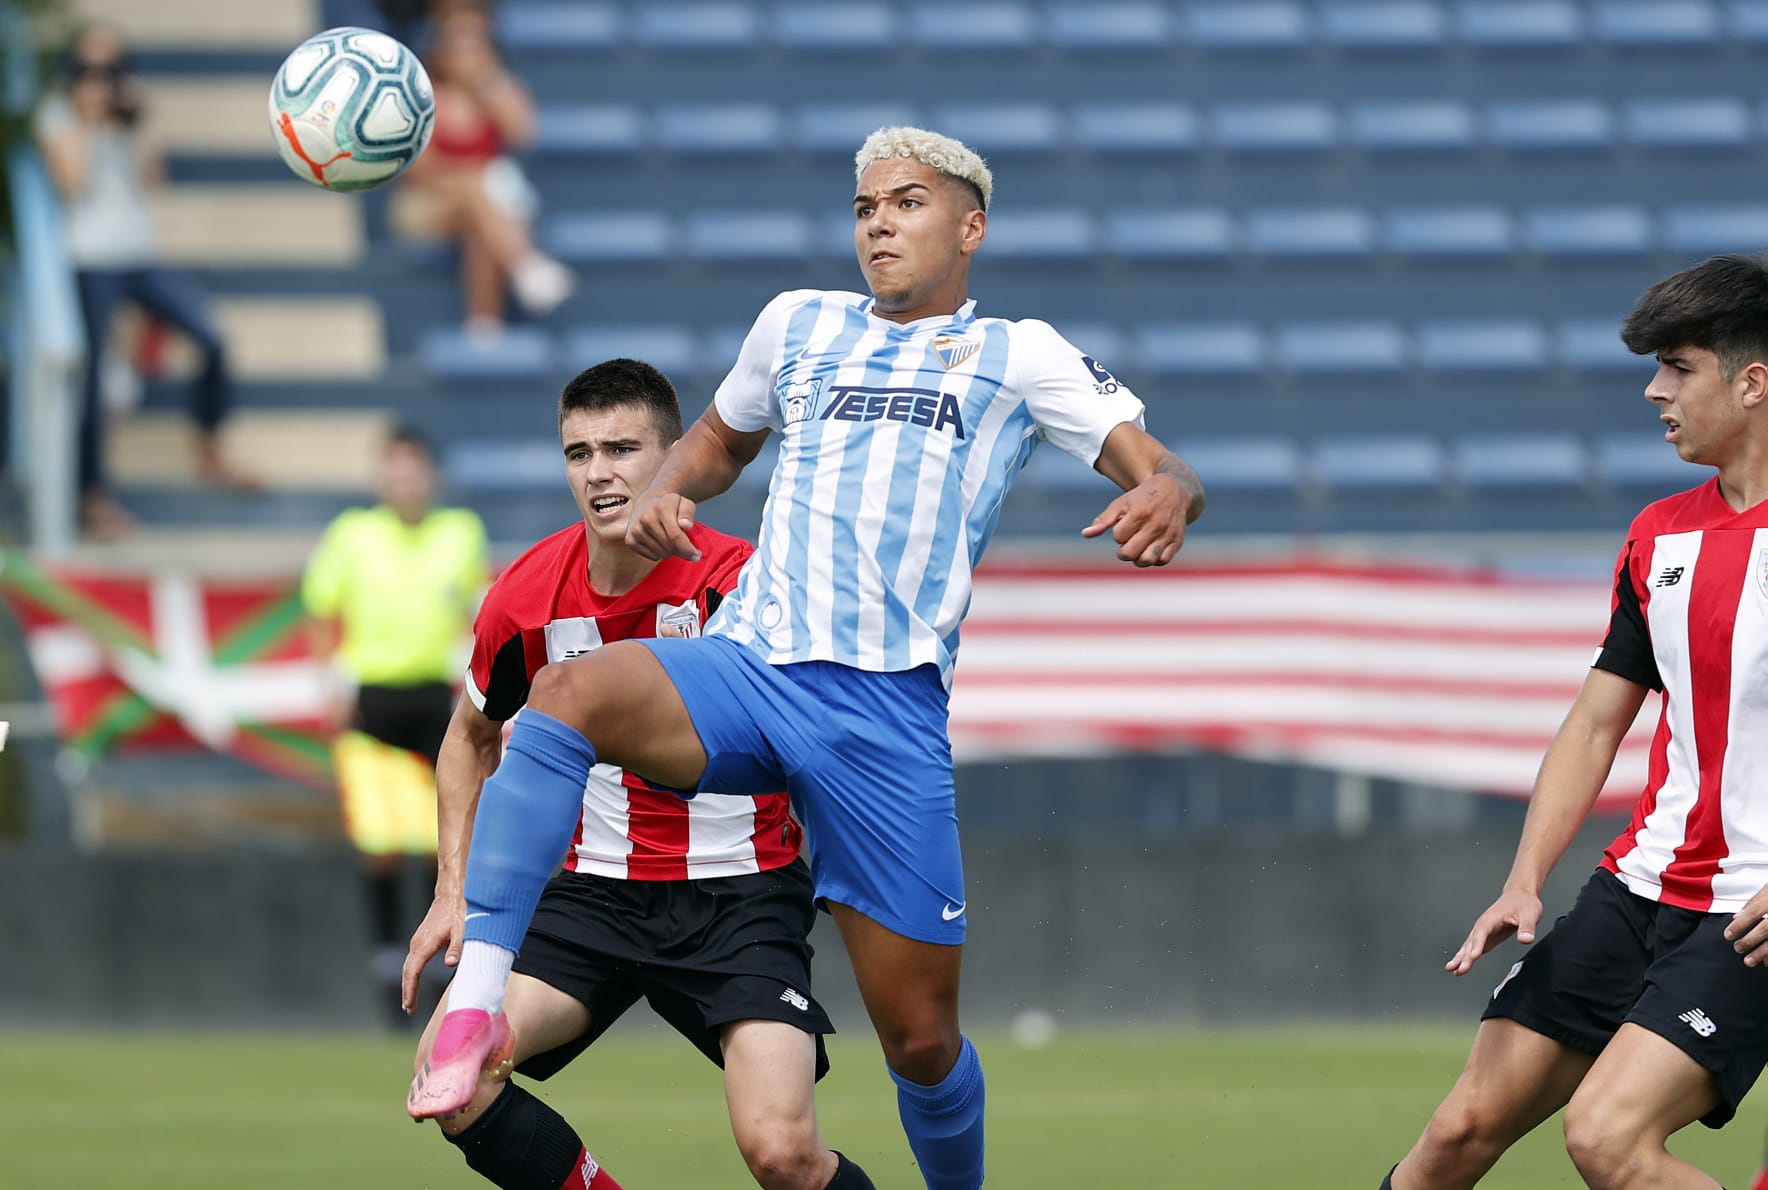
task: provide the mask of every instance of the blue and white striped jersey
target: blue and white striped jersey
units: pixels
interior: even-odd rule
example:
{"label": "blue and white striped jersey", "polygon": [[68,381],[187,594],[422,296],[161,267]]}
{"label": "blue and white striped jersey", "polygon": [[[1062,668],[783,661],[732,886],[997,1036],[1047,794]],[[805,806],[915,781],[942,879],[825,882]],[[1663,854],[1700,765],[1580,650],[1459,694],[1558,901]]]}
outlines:
{"label": "blue and white striped jersey", "polygon": [[871,314],[872,298],[855,293],[802,290],[782,294],[763,308],[714,400],[720,417],[738,432],[772,428],[782,435],[755,553],[705,631],[744,643],[774,664],[823,659],[871,671],[899,671],[936,663],[947,683],[972,591],[972,570],[992,535],[1006,491],[1041,439],[1090,467],[1117,424],[1142,421],[1143,404],[1105,369],[1042,322],[976,318],[972,301],[953,314],[901,324]]}

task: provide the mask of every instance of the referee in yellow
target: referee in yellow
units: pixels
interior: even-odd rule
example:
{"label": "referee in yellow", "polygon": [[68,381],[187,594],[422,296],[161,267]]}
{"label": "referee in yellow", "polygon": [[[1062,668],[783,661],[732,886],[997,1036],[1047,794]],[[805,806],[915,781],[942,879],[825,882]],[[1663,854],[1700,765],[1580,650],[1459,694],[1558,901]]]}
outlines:
{"label": "referee in yellow", "polygon": [[489,552],[484,524],[471,510],[434,506],[438,470],[433,448],[417,429],[401,425],[390,433],[377,471],[377,506],[346,510],[327,527],[304,572],[301,595],[312,622],[315,655],[330,658],[336,680],[334,757],[346,830],[363,863],[375,955],[373,972],[391,1022],[409,1024],[399,1006],[399,977],[408,931],[401,905],[405,856],[424,856],[433,870],[437,833],[434,766],[449,722],[475,608],[490,580]]}

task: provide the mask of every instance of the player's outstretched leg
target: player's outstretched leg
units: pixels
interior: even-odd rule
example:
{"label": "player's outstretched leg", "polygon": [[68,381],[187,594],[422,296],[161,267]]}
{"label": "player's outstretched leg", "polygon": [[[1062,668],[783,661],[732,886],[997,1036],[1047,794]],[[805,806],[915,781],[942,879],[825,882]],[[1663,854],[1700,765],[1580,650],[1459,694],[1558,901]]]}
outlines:
{"label": "player's outstretched leg", "polygon": [[449,1011],[443,1019],[430,1050],[414,1076],[408,1096],[408,1113],[415,1119],[433,1118],[459,1111],[470,1103],[483,1075],[506,1078],[511,1070],[515,1038],[504,1015],[471,1008]]}
{"label": "player's outstretched leg", "polygon": [[445,1132],[449,1141],[460,1149],[469,1167],[501,1190],[621,1190],[617,1182],[593,1159],[569,1122],[518,1084],[505,1083],[491,1089],[496,1095],[474,1120],[456,1133]]}

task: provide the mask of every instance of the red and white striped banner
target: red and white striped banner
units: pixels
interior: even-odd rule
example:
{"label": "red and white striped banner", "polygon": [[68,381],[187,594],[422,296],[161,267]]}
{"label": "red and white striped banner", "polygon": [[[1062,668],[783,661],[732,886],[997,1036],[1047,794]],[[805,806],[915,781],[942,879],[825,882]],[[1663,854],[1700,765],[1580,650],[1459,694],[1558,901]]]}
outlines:
{"label": "red and white striped banner", "polygon": [[[1450,570],[1290,562],[1255,566],[1190,566],[1139,572],[1119,564],[995,566],[978,572],[973,608],[962,631],[951,712],[953,744],[959,759],[1198,748],[1480,791],[1526,796],[1545,749],[1583,680],[1608,624],[1610,598],[1607,581],[1538,581]],[[1622,809],[1640,792],[1659,704],[1653,696],[1624,743],[1603,795],[1605,808]]]}

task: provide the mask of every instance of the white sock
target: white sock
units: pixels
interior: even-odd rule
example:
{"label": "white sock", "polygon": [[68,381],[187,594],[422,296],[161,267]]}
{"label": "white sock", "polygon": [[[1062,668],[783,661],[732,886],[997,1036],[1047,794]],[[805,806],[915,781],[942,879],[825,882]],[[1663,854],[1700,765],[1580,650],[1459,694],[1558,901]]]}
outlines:
{"label": "white sock", "polygon": [[463,1009],[480,1009],[494,1015],[502,1009],[507,982],[515,956],[513,952],[489,942],[468,939],[463,945],[459,963],[448,990],[448,1007],[451,1012]]}

